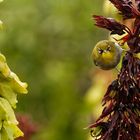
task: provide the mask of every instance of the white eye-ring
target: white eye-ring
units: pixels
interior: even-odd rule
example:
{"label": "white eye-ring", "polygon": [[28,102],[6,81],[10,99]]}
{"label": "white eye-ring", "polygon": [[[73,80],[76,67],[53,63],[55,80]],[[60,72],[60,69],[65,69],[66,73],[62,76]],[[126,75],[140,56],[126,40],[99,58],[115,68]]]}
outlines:
{"label": "white eye-ring", "polygon": [[98,53],[101,54],[104,52],[101,48],[98,48]]}
{"label": "white eye-ring", "polygon": [[101,49],[97,51],[99,52],[97,53],[102,54],[103,52],[103,50]]}

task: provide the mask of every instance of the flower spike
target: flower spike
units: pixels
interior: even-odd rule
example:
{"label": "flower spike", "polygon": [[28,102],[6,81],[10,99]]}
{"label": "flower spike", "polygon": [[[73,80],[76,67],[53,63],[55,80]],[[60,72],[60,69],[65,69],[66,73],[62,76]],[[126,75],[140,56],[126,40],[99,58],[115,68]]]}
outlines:
{"label": "flower spike", "polygon": [[124,45],[126,42],[129,48],[125,53],[122,60],[122,66],[120,71],[116,79],[109,86],[102,100],[102,104],[104,108],[101,114],[95,123],[91,124],[89,127],[91,130],[91,136],[98,140],[140,140],[140,0],[134,0],[134,3],[130,0],[110,0],[123,16],[123,19],[129,19],[134,18],[131,21],[133,25],[131,29],[112,18],[106,18],[102,16],[93,16],[96,22],[95,25],[101,28],[107,29],[112,32],[109,34],[116,34],[120,35],[121,39],[116,39],[117,42],[121,41]]}

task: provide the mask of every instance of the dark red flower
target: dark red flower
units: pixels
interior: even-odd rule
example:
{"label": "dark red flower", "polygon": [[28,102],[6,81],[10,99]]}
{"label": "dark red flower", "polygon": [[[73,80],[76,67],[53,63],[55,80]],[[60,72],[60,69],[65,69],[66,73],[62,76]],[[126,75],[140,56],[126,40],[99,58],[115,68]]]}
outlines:
{"label": "dark red flower", "polygon": [[115,7],[119,10],[121,15],[122,15],[124,19],[128,19],[138,17],[140,17],[140,14],[137,8],[137,7],[134,6],[131,0],[110,0],[111,3],[114,4]]}
{"label": "dark red flower", "polygon": [[[103,99],[103,104],[105,107],[103,110],[101,115],[94,124],[88,127],[91,128],[91,132],[97,140],[139,140],[140,136],[140,127],[139,129],[140,121],[140,59],[136,58],[131,51],[128,51],[123,59],[121,72],[118,74],[118,78],[114,81],[112,83],[108,88],[106,93]],[[92,129],[96,128],[97,127],[105,128],[101,132],[100,130],[100,135],[96,136],[94,134]]]}
{"label": "dark red flower", "polygon": [[22,131],[24,133],[24,137],[17,138],[17,140],[30,140],[32,136],[32,135],[36,133],[38,129],[36,124],[33,123],[31,119],[28,115],[23,115],[19,114],[17,115],[17,119],[19,122],[19,127]]}
{"label": "dark red flower", "polygon": [[[108,29],[113,34],[123,35],[125,33],[127,34],[119,40],[117,41],[122,41],[127,43],[130,49],[128,50],[123,58],[121,71],[119,73],[117,79],[112,82],[109,86],[104,96],[103,101],[102,99],[104,108],[100,117],[96,120],[97,121],[88,127],[91,129],[91,135],[97,140],[140,140],[140,58],[136,56],[140,53],[140,18],[139,14],[140,4],[140,0],[136,0],[136,3],[132,4],[131,0],[110,0],[114,5],[121,13],[125,19],[134,18],[133,29],[131,30],[127,27],[111,18],[105,18],[101,16],[94,16],[95,21],[97,26],[103,28]],[[95,128],[98,128],[98,133],[94,133]]]}
{"label": "dark red flower", "polygon": [[99,27],[107,29],[111,31],[111,34],[115,34],[122,35],[126,32],[123,31],[126,30],[126,26],[118,22],[112,18],[106,18],[102,16],[100,16],[94,15],[93,17],[95,20],[96,21],[95,25]]}
{"label": "dark red flower", "polygon": [[140,11],[140,0],[135,0],[138,10]]}

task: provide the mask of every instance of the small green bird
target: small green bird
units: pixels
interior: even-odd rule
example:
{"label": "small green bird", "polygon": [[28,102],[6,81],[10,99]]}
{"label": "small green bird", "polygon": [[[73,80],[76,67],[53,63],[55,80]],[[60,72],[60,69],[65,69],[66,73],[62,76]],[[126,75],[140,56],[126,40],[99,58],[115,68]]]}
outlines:
{"label": "small green bird", "polygon": [[107,40],[101,40],[103,41],[99,41],[95,46],[93,49],[92,56],[93,61],[95,64],[97,66],[104,70],[108,70],[112,69],[116,67],[120,61],[123,50],[117,43]]}

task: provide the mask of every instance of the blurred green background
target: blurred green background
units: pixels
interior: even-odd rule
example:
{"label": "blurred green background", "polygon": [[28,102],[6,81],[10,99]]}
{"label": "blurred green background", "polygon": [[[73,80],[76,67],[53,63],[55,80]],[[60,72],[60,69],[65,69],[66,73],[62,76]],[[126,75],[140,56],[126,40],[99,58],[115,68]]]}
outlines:
{"label": "blurred green background", "polygon": [[19,76],[22,81],[26,81],[28,84],[29,95],[19,97],[19,103],[16,112],[21,112],[27,114],[29,114],[38,125],[39,129],[38,133],[31,139],[36,140],[86,140],[89,134],[88,130],[82,129],[89,124],[90,119],[91,108],[89,108],[85,102],[85,98],[86,92],[91,85],[91,79],[90,73],[94,68],[90,57],[94,44],[98,41],[106,38],[105,31],[99,29],[93,25],[92,14],[102,14],[102,0],[72,0],[68,1],[64,0],[14,0],[6,1],[0,4],[0,18],[4,23],[4,30],[0,32],[0,51],[6,56],[8,64],[12,70]]}

